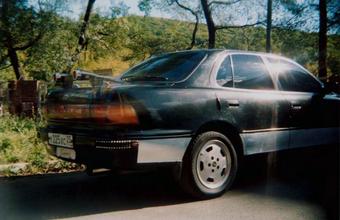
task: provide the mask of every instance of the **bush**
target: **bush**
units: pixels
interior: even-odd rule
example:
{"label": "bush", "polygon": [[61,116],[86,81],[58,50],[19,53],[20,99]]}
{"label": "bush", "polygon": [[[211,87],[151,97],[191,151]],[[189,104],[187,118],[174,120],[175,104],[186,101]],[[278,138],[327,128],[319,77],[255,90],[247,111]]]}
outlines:
{"label": "bush", "polygon": [[44,151],[40,151],[42,150],[38,147],[34,147],[33,150],[29,156],[28,161],[29,159],[30,164],[34,167],[38,168],[42,168],[46,167],[47,161],[46,155]]}
{"label": "bush", "polygon": [[10,139],[6,138],[5,138],[1,141],[0,148],[0,152],[5,152],[7,148],[8,149],[11,145]]}
{"label": "bush", "polygon": [[7,114],[0,118],[0,164],[8,164],[21,162],[22,163],[28,163],[26,168],[17,170],[15,169],[7,169],[0,171],[0,176],[2,175],[6,176],[23,175],[54,172],[66,172],[83,169],[83,166],[59,160],[49,155],[46,150],[46,144],[37,137],[37,129],[40,127],[45,125],[45,121],[41,119],[21,118],[23,117],[12,116]]}
{"label": "bush", "polygon": [[7,114],[1,117],[0,124],[0,164],[4,164],[20,162],[27,162],[37,167],[41,167],[49,160],[49,156],[45,149],[45,145],[37,136],[37,128],[45,122],[29,118],[25,118],[9,115]]}

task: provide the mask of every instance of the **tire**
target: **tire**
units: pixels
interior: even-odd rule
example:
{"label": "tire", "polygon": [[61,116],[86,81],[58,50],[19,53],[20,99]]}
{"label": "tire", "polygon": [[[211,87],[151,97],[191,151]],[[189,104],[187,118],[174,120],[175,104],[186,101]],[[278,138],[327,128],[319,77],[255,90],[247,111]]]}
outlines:
{"label": "tire", "polygon": [[238,168],[238,156],[234,146],[230,140],[221,133],[210,131],[211,132],[206,132],[199,135],[194,139],[184,157],[181,176],[181,184],[185,191],[189,193],[196,198],[203,199],[207,199],[219,196],[220,195],[230,188],[236,176]]}

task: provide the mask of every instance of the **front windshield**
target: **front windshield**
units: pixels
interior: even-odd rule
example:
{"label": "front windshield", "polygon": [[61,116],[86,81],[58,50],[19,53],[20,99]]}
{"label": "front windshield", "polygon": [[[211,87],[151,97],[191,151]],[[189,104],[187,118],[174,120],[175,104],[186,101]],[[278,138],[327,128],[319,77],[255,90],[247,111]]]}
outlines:
{"label": "front windshield", "polygon": [[178,81],[183,79],[189,75],[199,64],[205,56],[207,52],[199,51],[187,51],[189,52],[173,53],[164,55],[152,58],[132,68],[122,75],[121,79],[127,81]]}

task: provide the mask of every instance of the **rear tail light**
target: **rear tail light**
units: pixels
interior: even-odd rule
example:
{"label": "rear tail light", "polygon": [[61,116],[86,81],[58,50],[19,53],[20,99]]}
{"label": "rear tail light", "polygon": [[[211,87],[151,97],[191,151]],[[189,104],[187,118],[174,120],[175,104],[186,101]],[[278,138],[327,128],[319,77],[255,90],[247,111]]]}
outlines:
{"label": "rear tail light", "polygon": [[139,122],[137,114],[133,106],[125,104],[116,104],[106,105],[102,104],[88,105],[83,105],[70,104],[66,105],[57,105],[49,106],[46,110],[46,115],[48,119],[62,119],[87,120],[104,123],[117,124],[138,124]]}
{"label": "rear tail light", "polygon": [[109,105],[105,106],[101,105],[96,105],[92,107],[91,115],[92,117],[97,120],[110,122],[114,124],[138,124],[138,118],[135,109],[130,105]]}

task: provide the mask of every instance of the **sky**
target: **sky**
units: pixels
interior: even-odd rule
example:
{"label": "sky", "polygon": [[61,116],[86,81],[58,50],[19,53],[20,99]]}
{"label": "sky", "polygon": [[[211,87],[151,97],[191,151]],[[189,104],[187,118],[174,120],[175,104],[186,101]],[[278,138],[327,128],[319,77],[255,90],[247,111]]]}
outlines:
{"label": "sky", "polygon": [[[266,0],[248,0],[248,4],[235,4],[228,6],[229,10],[228,11],[218,11],[223,12],[216,16],[214,18],[216,24],[241,25],[256,23],[259,20],[264,20],[266,11]],[[120,2],[122,2],[129,7],[128,13],[135,15],[144,15],[144,13],[139,10],[138,5],[139,0],[95,0],[93,11],[99,12],[102,15],[110,16],[112,12],[110,8],[113,6],[118,6]],[[75,20],[79,19],[81,14],[85,13],[88,2],[88,0],[56,0],[58,1],[67,1],[66,7],[58,13],[71,18]],[[154,7],[151,11],[150,16],[155,17],[159,17],[193,21],[194,17],[189,13],[178,8],[174,14],[174,10],[161,10]],[[301,26],[300,28],[306,31],[314,31],[316,30],[313,24],[315,24],[317,13],[308,14],[311,16],[306,23],[302,23],[305,18],[301,20]],[[273,25],[277,21],[282,21],[284,17],[287,20],[294,16],[285,10],[278,9],[273,14]],[[38,0],[29,0],[30,4],[36,5]],[[297,0],[298,3],[301,3],[313,0]],[[204,23],[205,19],[201,19],[200,22]]]}
{"label": "sky", "polygon": [[[138,0],[123,0],[125,1],[119,0],[96,0],[94,4],[94,6],[93,10],[95,11],[99,11],[103,13],[108,13],[109,11],[110,6],[117,4],[120,2],[124,2],[129,7],[129,14],[141,15],[145,15],[140,11],[138,7]],[[75,19],[79,18],[80,14],[85,12],[88,0],[71,0],[69,10],[64,12],[64,14],[70,17]],[[151,16],[156,17],[171,17],[171,16],[159,10],[153,9],[151,12]]]}
{"label": "sky", "polygon": [[[139,0],[96,0],[93,7],[93,11],[97,11],[102,15],[106,15],[110,16],[110,11],[111,13],[110,7],[115,5],[117,6],[120,2],[124,2],[129,8],[128,14],[141,15],[141,16],[145,14],[139,10],[138,5]],[[85,13],[88,1],[89,0],[68,0],[69,4],[67,5],[67,9],[62,11],[61,14],[76,20],[83,13]],[[181,9],[177,9],[177,13],[172,13],[164,11],[166,10],[161,10],[154,7],[151,11],[150,16],[155,17],[170,18],[182,20],[189,20],[193,21],[194,17],[189,13],[186,12]],[[241,8],[236,12],[241,14],[245,11],[249,11],[247,12],[255,15],[248,17],[244,16],[233,16],[234,25],[241,25],[247,23],[256,23],[256,16],[257,10],[253,8]],[[226,20],[224,16],[216,19],[216,23],[219,23],[219,19]],[[204,19],[201,19],[201,22],[204,22]],[[249,21],[248,19],[252,19]],[[252,1],[258,1],[254,0]]]}

